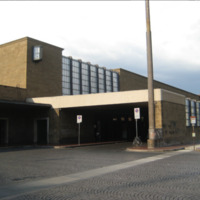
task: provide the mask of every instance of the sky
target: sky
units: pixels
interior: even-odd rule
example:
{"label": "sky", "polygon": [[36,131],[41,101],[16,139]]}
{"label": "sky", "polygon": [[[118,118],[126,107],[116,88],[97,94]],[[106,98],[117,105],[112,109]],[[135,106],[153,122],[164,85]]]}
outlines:
{"label": "sky", "polygon": [[[146,30],[145,7],[145,0],[132,1],[0,1],[0,7],[1,31],[0,44],[1,44],[28,36],[63,48],[63,56],[71,56],[75,59],[80,59],[85,62],[90,62],[109,69],[120,68],[139,74],[143,76],[147,76]],[[200,11],[200,1],[190,0],[186,1],[176,0],[178,1],[150,0],[150,7],[153,59],[154,79],[156,80],[196,94],[200,94]]]}

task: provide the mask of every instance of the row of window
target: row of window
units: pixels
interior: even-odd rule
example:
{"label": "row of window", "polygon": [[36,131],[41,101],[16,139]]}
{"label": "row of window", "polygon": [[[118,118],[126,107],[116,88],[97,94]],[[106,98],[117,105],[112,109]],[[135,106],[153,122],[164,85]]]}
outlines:
{"label": "row of window", "polygon": [[198,102],[194,101],[196,100],[186,99],[186,104],[185,102],[186,108],[185,106],[186,111],[185,109],[186,113],[186,126],[191,126],[192,124],[191,125],[191,121],[190,117],[192,116],[195,116],[196,118],[196,124],[193,125],[198,126],[200,126],[200,102]]}
{"label": "row of window", "polygon": [[108,70],[104,68],[100,68],[96,66],[85,63],[80,62],[82,61],[73,60],[72,58],[64,57],[63,56],[62,67],[62,81],[63,95],[70,95],[83,94],[98,93],[111,92],[115,92],[119,91],[119,76],[117,72],[115,72]]}

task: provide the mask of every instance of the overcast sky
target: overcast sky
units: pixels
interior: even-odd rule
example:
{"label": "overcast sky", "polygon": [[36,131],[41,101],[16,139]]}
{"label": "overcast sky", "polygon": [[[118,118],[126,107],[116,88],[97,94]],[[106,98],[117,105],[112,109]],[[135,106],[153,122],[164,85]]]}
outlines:
{"label": "overcast sky", "polygon": [[[139,1],[40,1],[0,1],[0,7],[1,31],[0,44],[4,43],[27,36],[64,48],[63,55],[68,56],[105,67],[110,69],[115,68],[123,68],[147,77],[146,40],[145,0]],[[200,1],[157,1],[150,1],[151,27],[152,34],[153,54],[154,79],[185,90],[198,94],[200,93]]]}

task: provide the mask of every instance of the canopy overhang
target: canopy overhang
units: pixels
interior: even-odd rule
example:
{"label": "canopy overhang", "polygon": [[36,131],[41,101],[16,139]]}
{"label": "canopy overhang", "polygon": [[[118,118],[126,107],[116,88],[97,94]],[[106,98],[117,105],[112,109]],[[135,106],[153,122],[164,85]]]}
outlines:
{"label": "canopy overhang", "polygon": [[[129,104],[144,103],[148,102],[148,90],[135,90],[133,91],[126,91],[107,93],[88,94],[84,95],[61,96],[47,97],[33,98],[29,98],[28,97],[27,102],[31,103],[50,104],[54,109],[59,108],[71,108],[86,107],[97,106],[116,105]],[[157,101],[166,101],[180,104],[184,105],[185,103],[185,96],[165,90],[161,89],[154,89],[154,100]]]}

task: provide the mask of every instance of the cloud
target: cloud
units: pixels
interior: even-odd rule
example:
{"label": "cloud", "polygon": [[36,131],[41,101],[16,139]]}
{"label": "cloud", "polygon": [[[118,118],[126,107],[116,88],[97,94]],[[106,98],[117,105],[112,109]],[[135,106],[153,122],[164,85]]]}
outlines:
{"label": "cloud", "polygon": [[[3,19],[1,25],[1,34],[0,43],[8,42],[23,37],[28,36],[64,48],[63,55],[67,56],[71,56],[76,59],[81,59],[86,62],[88,61],[95,64],[109,68],[123,68],[145,76],[147,76],[146,41],[145,5],[144,1],[63,1],[44,1],[16,2],[2,1],[0,3],[1,7],[0,18]],[[163,82],[198,93],[200,60],[199,56],[200,48],[200,17],[199,13],[200,7],[200,1],[151,1],[150,4],[152,36],[153,52],[154,76],[156,80]]]}

